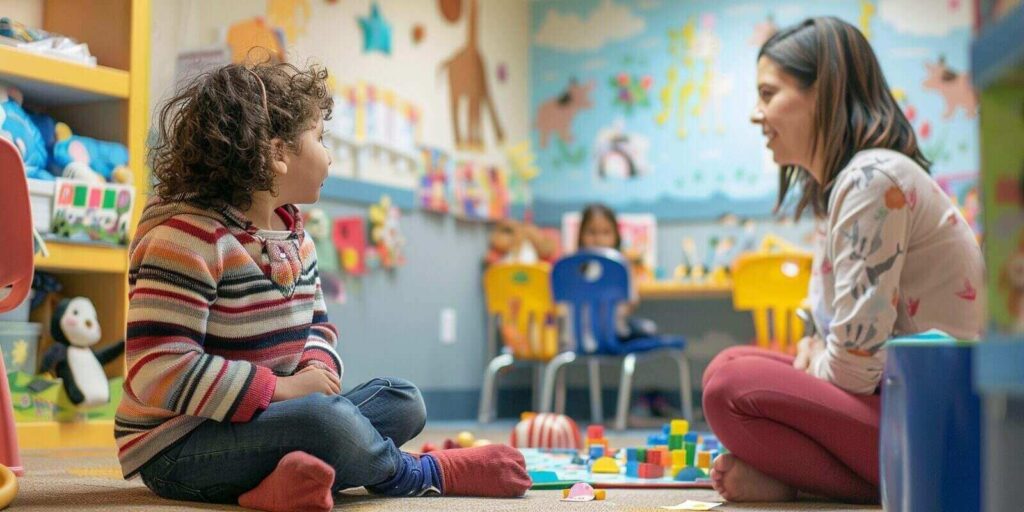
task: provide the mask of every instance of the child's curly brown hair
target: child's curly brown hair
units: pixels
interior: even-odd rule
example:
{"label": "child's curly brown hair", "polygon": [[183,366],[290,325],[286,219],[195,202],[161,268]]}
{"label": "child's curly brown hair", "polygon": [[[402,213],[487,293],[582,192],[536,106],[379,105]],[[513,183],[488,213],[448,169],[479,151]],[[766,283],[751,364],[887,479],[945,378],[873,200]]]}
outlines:
{"label": "child's curly brown hair", "polygon": [[291,64],[263,62],[253,65],[231,64],[203,74],[193,79],[162,107],[159,114],[159,141],[150,151],[151,168],[156,179],[155,192],[163,200],[187,200],[205,207],[230,205],[245,210],[251,205],[253,194],[258,191],[273,191],[274,177],[270,165],[274,157],[272,139],[279,138],[290,150],[298,151],[298,136],[315,125],[322,115],[325,120],[330,119],[333,103],[327,84],[327,71],[313,64],[302,70]]}

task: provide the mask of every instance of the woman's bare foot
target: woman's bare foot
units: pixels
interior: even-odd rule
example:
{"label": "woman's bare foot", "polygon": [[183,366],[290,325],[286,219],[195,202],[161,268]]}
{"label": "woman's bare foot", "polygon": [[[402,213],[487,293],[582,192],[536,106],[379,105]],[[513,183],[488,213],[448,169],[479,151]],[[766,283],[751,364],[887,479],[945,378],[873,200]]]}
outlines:
{"label": "woman's bare foot", "polygon": [[797,497],[795,489],[760,472],[731,454],[722,454],[714,460],[710,475],[714,489],[727,501],[742,502],[772,502],[793,501]]}

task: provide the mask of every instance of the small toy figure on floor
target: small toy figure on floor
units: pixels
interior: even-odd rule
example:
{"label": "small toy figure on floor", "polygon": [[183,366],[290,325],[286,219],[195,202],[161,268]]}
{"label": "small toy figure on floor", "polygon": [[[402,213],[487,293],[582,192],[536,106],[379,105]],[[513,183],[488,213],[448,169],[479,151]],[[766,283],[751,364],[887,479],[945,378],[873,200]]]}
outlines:
{"label": "small toy figure on floor", "polygon": [[108,380],[103,369],[104,365],[114,360],[124,352],[124,342],[120,341],[116,343],[95,351],[91,347],[100,341],[101,333],[100,327],[95,308],[91,301],[84,296],[61,300],[54,312],[51,324],[51,335],[56,342],[44,356],[42,371],[55,371],[56,375],[62,379],[66,393],[71,402],[78,406],[92,406],[105,404],[110,401]]}

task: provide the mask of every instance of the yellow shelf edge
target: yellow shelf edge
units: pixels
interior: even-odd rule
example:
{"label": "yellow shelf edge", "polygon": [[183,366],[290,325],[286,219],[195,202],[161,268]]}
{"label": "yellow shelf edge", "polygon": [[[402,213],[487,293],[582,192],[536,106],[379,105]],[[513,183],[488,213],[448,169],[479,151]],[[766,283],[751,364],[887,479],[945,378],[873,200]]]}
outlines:
{"label": "yellow shelf edge", "polygon": [[128,268],[127,253],[127,248],[123,247],[96,246],[51,240],[47,240],[46,245],[50,254],[47,258],[40,254],[35,255],[35,265],[37,269],[52,271],[81,271],[105,273],[127,273]]}
{"label": "yellow shelf edge", "polygon": [[103,448],[116,446],[113,432],[114,428],[114,420],[96,420],[86,422],[64,423],[51,421],[35,422],[23,422],[15,424],[20,449],[81,448]]}
{"label": "yellow shelf edge", "polygon": [[13,48],[0,46],[0,77],[17,77],[41,83],[62,87],[67,89],[120,99],[128,99],[130,90],[130,75],[127,71],[101,66],[93,67],[31,53]]}

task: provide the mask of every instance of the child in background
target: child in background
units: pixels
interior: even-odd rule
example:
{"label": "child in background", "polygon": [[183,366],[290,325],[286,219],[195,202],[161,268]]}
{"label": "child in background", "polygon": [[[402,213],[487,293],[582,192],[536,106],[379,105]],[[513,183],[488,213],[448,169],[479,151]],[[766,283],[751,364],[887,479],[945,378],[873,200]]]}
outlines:
{"label": "child in background", "polygon": [[460,495],[512,497],[524,494],[531,484],[521,453],[509,446],[497,445],[412,455],[397,448],[422,431],[427,411],[415,385],[397,378],[377,378],[342,393],[343,364],[336,351],[337,329],[328,319],[312,239],[305,233],[296,203],[316,203],[331,160],[323,144],[323,124],[333,109],[325,71],[314,66],[301,70],[289,64],[260,64],[250,67],[231,64],[196,78],[160,110],[160,141],[151,153],[156,198],[144,211],[130,249],[130,295],[124,392],[114,424],[119,458],[125,479],[140,475],[148,487],[163,498],[241,505],[266,510],[331,510],[334,491],[364,485],[372,492],[391,496]]}
{"label": "child in background", "polygon": [[[621,238],[615,213],[608,207],[599,203],[594,203],[586,206],[582,212],[577,241],[580,250],[596,248],[606,248],[621,251]],[[630,301],[619,305],[617,313],[617,331],[620,338],[625,341],[656,335],[657,325],[651,320],[632,316],[639,302],[635,287],[631,280],[630,295]]]}

